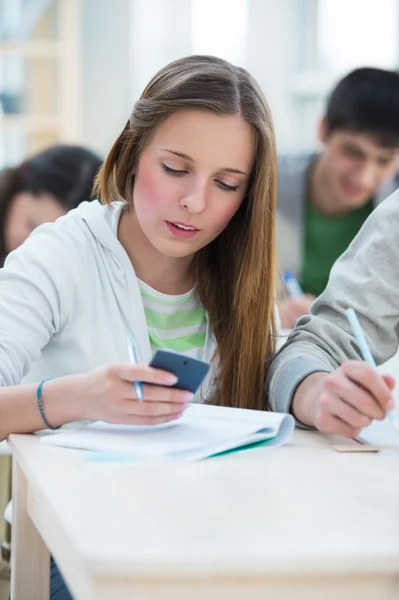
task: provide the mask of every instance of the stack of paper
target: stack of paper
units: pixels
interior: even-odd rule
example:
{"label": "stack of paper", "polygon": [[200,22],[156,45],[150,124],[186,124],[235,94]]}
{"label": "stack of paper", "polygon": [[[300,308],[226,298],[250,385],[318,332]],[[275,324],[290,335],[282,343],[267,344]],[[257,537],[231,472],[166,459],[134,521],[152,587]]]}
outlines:
{"label": "stack of paper", "polygon": [[388,417],[383,421],[374,421],[367,427],[363,429],[357,439],[363,443],[372,445],[372,446],[384,448],[390,447],[395,448],[399,448],[399,433],[397,429],[397,421],[391,421]]}
{"label": "stack of paper", "polygon": [[165,457],[183,460],[197,460],[227,451],[231,451],[253,444],[266,443],[270,446],[278,446],[287,442],[294,430],[294,418],[290,415],[259,411],[194,404],[192,404],[180,419],[166,424],[155,426],[114,425],[102,422],[96,422],[75,431],[69,430],[44,437],[41,443],[72,448],[119,453],[139,457]]}

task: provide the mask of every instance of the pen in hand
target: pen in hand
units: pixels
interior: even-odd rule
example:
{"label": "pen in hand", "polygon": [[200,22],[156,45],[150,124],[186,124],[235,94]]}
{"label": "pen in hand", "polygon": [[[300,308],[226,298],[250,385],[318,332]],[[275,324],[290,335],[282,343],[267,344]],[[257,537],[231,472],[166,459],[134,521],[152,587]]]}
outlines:
{"label": "pen in hand", "polygon": [[[134,365],[138,365],[136,350],[132,339],[128,337],[127,341],[128,353],[130,362]],[[137,400],[141,403],[144,399],[143,384],[139,381],[135,381],[133,382]]]}
{"label": "pen in hand", "polygon": [[[372,367],[376,368],[377,365],[366,340],[364,333],[361,327],[355,311],[353,308],[348,308],[345,313],[352,330],[354,336],[357,342],[364,361],[368,363]],[[388,412],[387,415],[389,419],[396,431],[399,431],[398,426],[392,414]]]}

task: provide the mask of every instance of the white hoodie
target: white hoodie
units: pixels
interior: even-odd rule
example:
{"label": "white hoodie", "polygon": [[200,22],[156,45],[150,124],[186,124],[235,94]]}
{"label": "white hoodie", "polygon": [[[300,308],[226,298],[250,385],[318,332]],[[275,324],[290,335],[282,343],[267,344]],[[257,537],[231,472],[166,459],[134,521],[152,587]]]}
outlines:
{"label": "white hoodie", "polygon": [[[133,267],[123,247],[118,240],[112,227],[112,220],[118,217],[113,211],[121,211],[122,203],[115,203],[111,208],[94,201],[84,203],[52,224],[46,224],[38,228],[19,249],[10,254],[0,274],[0,385],[16,385],[22,382],[38,382],[45,378],[86,372],[102,364],[128,359],[127,334],[131,335],[135,342],[140,360],[148,363],[152,356],[142,299]],[[208,327],[204,352],[204,360],[210,361],[217,347]],[[213,376],[211,372],[201,392],[202,400],[208,395]]]}

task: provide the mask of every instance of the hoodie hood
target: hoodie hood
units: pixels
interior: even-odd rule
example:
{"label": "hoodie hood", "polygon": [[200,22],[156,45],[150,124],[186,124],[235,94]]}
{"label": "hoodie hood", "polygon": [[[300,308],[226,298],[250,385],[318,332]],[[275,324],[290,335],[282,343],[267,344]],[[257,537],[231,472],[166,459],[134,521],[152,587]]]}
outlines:
{"label": "hoodie hood", "polygon": [[122,201],[115,202],[110,205],[102,205],[98,199],[90,202],[85,201],[76,208],[69,212],[66,218],[71,217],[78,222],[80,221],[89,229],[92,234],[101,245],[109,250],[114,254],[119,255],[123,252],[127,256],[123,247],[115,235],[111,224],[114,218],[119,220],[119,218],[123,209],[126,204]]}

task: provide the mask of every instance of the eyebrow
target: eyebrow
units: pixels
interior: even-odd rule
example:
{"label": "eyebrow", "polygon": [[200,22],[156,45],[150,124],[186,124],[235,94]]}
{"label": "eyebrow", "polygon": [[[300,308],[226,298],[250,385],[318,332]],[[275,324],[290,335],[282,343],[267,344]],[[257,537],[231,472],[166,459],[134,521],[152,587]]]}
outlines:
{"label": "eyebrow", "polygon": [[[172,150],[164,148],[161,148],[161,150],[165,151],[182,158],[191,162],[194,162],[194,159],[187,155],[187,154]],[[248,173],[238,169],[225,167],[227,168],[223,168],[219,170],[222,171],[239,174],[243,175],[248,176]]]}
{"label": "eyebrow", "polygon": [[[394,157],[396,153],[395,149],[388,149],[384,150],[380,150],[380,155],[376,158],[381,158],[383,159],[390,160]],[[368,151],[360,147],[354,142],[348,141],[345,145],[346,149],[354,150],[359,153],[363,154],[367,154],[369,152]]]}

